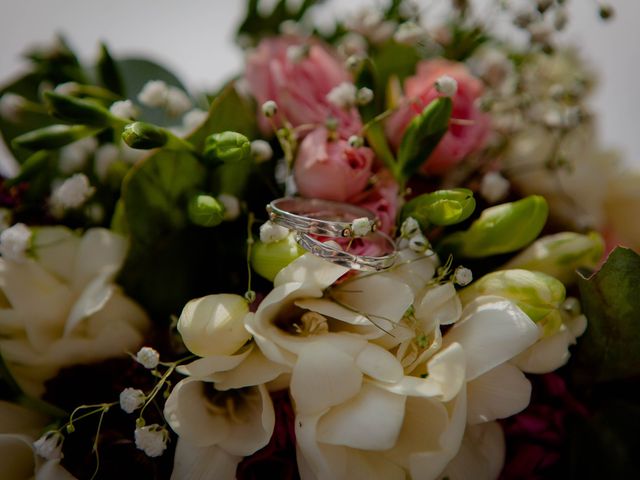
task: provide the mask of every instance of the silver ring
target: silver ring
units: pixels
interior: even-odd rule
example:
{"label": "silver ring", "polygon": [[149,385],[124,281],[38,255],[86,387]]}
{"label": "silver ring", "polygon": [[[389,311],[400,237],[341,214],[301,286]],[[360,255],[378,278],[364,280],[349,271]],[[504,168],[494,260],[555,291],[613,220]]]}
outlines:
{"label": "silver ring", "polygon": [[380,256],[362,255],[357,255],[341,249],[334,241],[322,242],[304,233],[297,233],[296,238],[298,244],[308,251],[315,255],[339,265],[352,269],[364,271],[379,271],[388,269],[394,264],[397,253],[395,243],[389,236],[382,232],[378,231],[373,233],[366,238],[371,241],[375,239],[384,241],[389,248],[390,252]]}
{"label": "silver ring", "polygon": [[363,237],[376,230],[380,222],[372,211],[359,207],[350,204],[325,200],[296,197],[284,197],[272,201],[266,208],[271,221],[286,228],[302,233],[321,236],[350,238]]}

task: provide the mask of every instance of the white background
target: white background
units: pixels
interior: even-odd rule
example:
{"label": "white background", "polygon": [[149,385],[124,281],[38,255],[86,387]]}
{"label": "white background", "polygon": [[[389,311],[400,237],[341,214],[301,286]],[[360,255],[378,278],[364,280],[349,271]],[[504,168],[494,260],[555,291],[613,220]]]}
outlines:
{"label": "white background", "polygon": [[[243,67],[241,53],[232,43],[233,31],[243,15],[245,0],[0,0],[0,83],[17,73],[23,64],[19,56],[29,44],[49,42],[57,31],[63,33],[83,59],[93,59],[96,54],[98,41],[107,41],[114,56],[141,54],[153,57],[173,70],[191,88],[213,88]],[[571,19],[565,38],[579,46],[583,54],[599,72],[601,82],[592,104],[599,114],[602,138],[605,145],[619,149],[628,163],[640,166],[640,131],[638,117],[640,110],[640,2],[636,0],[611,0],[616,9],[616,19],[607,23],[598,20],[596,0],[572,0],[570,4]],[[320,15],[325,20],[376,1],[356,0],[329,0],[321,9]],[[449,0],[418,0],[418,4],[426,8]]]}

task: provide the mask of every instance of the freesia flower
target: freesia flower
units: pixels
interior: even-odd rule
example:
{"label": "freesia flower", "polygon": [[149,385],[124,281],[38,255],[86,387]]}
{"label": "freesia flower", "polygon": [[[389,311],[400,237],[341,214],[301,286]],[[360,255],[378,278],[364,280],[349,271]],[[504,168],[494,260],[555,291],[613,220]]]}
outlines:
{"label": "freesia flower", "polygon": [[5,299],[0,308],[0,350],[22,388],[35,395],[41,394],[46,380],[55,376],[61,367],[102,360],[136,350],[141,343],[149,322],[143,310],[123,293],[113,280],[124,260],[127,248],[125,239],[105,229],[90,229],[81,237],[64,227],[43,227],[36,230],[32,243],[36,259],[28,258],[23,264],[0,258],[0,286]]}
{"label": "freesia flower", "polygon": [[441,59],[420,61],[415,75],[405,80],[404,93],[407,104],[400,107],[398,111],[391,116],[386,125],[386,132],[391,144],[398,149],[404,132],[412,118],[419,114],[431,101],[443,95],[436,90],[435,82],[444,74],[457,82],[457,88],[452,98],[453,104],[452,119],[465,121],[465,124],[452,123],[449,129],[427,161],[423,168],[426,173],[437,174],[444,173],[468,155],[483,147],[489,128],[489,117],[478,109],[476,102],[482,93],[483,87],[481,81],[471,75],[463,64]]}

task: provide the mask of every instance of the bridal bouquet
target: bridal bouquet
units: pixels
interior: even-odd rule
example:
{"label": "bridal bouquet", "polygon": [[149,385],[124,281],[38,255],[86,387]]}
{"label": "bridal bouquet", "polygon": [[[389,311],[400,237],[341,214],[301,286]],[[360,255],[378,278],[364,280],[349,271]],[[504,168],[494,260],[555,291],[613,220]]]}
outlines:
{"label": "bridal bouquet", "polygon": [[[577,50],[557,43],[556,34],[567,24],[566,1],[495,2],[492,12],[511,32],[501,35],[477,15],[470,1],[452,0],[438,17],[431,6],[400,0],[365,9],[321,29],[312,22],[321,1],[277,2],[271,9],[251,0],[236,38],[245,55],[245,69],[217,91],[188,93],[177,77],[156,63],[140,58],[117,58],[102,44],[96,64],[83,65],[63,39],[27,53],[31,70],[0,88],[0,130],[8,151],[0,190],[0,479],[356,479],[625,478],[637,473],[640,355],[640,256],[631,249],[640,247],[640,173],[625,171],[615,154],[600,147],[588,101],[596,80]],[[606,20],[614,11],[599,3],[599,15]]]}

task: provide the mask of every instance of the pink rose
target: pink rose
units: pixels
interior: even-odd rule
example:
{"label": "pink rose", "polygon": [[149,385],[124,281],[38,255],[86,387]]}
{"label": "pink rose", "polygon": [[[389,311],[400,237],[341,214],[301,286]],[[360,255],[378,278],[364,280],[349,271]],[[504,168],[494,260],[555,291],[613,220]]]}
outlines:
{"label": "pink rose", "polygon": [[450,124],[449,129],[423,167],[424,173],[441,174],[445,172],[471,153],[483,147],[489,128],[489,116],[480,111],[476,106],[476,101],[481,95],[483,88],[481,81],[471,75],[464,64],[441,59],[436,59],[419,62],[416,75],[405,79],[404,90],[405,97],[413,102],[401,108],[391,116],[386,125],[386,132],[392,146],[397,149],[400,144],[405,130],[411,119],[421,112],[430,102],[441,95],[435,90],[434,82],[443,75],[448,75],[457,81],[457,91],[452,98],[453,104],[452,119],[463,120],[471,124]]}
{"label": "pink rose", "polygon": [[366,190],[351,200],[350,202],[374,212],[381,222],[380,230],[388,234],[392,234],[395,226],[398,203],[398,186],[389,171],[385,170],[381,170],[375,174],[377,180],[371,189]]}
{"label": "pink rose", "polygon": [[352,148],[347,141],[342,139],[328,140],[328,133],[325,127],[319,127],[306,136],[299,147],[294,167],[294,176],[298,190],[302,196],[337,201],[345,201],[363,191],[366,186],[371,175],[371,169],[374,157],[373,151],[366,147]]}
{"label": "pink rose", "polygon": [[[291,36],[264,38],[255,50],[248,55],[245,76],[250,90],[260,105],[269,100],[275,101],[278,106],[278,113],[275,118],[276,124],[281,125],[284,118],[294,127],[302,125],[324,125],[327,118],[332,117],[338,121],[338,133],[346,138],[358,132],[361,127],[361,121],[356,108],[342,109],[331,104],[326,97],[331,90],[342,83],[351,81],[351,77],[340,61],[321,43]],[[308,45],[309,53],[298,59],[291,58],[290,47],[298,47]],[[261,125],[265,131],[269,131],[269,124],[260,112],[259,116]]]}

